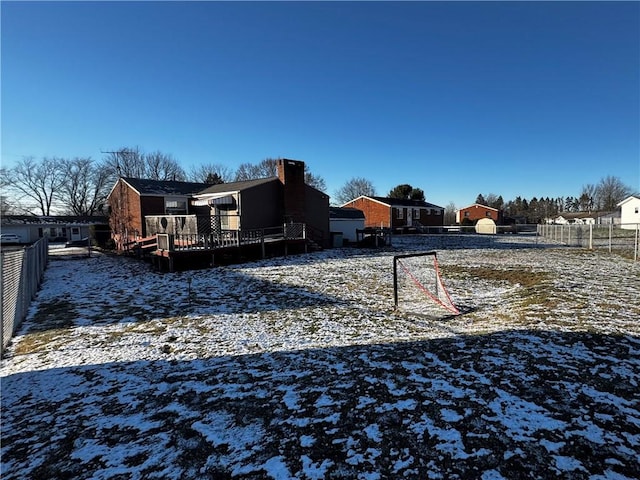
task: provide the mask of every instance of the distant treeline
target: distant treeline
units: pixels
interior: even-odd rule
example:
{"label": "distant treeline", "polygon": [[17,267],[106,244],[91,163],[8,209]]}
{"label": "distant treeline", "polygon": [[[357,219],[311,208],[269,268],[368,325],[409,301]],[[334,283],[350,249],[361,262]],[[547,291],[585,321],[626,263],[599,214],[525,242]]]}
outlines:
{"label": "distant treeline", "polygon": [[617,208],[617,204],[633,193],[632,189],[624,184],[618,177],[607,176],[596,185],[587,185],[583,187],[580,196],[571,196],[551,198],[547,197],[534,197],[529,200],[518,195],[514,200],[504,201],[502,195],[489,194],[485,196],[480,193],[475,202],[503,211],[504,219],[512,219],[529,223],[541,223],[544,219],[557,216],[565,212],[608,212],[613,211]]}

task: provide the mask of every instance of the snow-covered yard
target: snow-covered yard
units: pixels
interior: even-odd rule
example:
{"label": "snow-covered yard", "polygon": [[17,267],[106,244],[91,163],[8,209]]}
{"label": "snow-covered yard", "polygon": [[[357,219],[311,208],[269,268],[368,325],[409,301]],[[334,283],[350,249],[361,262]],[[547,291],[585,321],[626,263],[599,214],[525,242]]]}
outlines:
{"label": "snow-covered yard", "polygon": [[[103,255],[67,260],[52,255],[42,288],[2,364],[2,478],[17,478],[137,479],[240,478],[308,479],[341,478],[491,479],[514,478],[640,479],[640,263],[615,255],[539,245],[511,236],[493,240],[467,235],[445,244],[442,237],[394,237],[394,247],[383,250],[342,249],[190,272],[161,274],[134,260]],[[450,297],[465,313],[457,317],[424,315],[420,305],[393,311],[392,255],[435,248]]]}

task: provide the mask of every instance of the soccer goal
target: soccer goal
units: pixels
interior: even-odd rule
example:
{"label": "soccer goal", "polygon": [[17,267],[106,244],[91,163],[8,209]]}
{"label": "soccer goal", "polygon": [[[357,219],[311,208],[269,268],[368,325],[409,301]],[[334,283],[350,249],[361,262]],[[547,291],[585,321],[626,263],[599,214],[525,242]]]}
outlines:
{"label": "soccer goal", "polygon": [[442,281],[438,266],[437,256],[435,251],[393,256],[394,301],[396,309],[400,308],[421,313],[429,314],[434,306],[443,308],[454,314],[460,314],[459,310],[453,303]]}

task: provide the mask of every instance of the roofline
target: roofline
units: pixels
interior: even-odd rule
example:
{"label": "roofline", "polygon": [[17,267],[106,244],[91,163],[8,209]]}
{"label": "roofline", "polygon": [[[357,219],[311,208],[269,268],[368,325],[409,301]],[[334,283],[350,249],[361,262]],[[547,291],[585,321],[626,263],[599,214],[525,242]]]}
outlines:
{"label": "roofline", "polygon": [[[375,198],[371,196],[366,195],[362,195],[339,206],[343,207],[352,202],[354,202],[362,198],[365,198],[374,202],[390,207],[398,206],[402,207],[413,208],[436,208],[444,210],[444,207],[439,206],[426,201],[426,200],[399,199],[385,197],[381,197]],[[395,200],[401,200],[406,201],[406,200],[419,202],[423,202],[425,205],[418,205],[414,206],[408,205],[403,205],[398,203],[392,202]],[[383,201],[378,198],[385,198],[389,200],[388,202]]]}
{"label": "roofline", "polygon": [[366,195],[359,195],[361,196],[357,197],[342,205],[340,205],[340,207],[344,207],[348,204],[356,201],[360,199],[365,198],[372,201],[386,206],[390,206],[390,204],[380,201],[370,196]]}
{"label": "roofline", "polygon": [[473,204],[467,206],[459,209],[457,211],[465,210],[474,206],[479,206],[488,209],[493,210],[497,212],[501,211],[500,210],[489,206],[477,203],[473,203]]}
{"label": "roofline", "polygon": [[640,200],[640,194],[631,194],[626,198],[618,203],[617,202],[617,207],[621,206],[629,201],[633,200],[631,199],[636,199]]}

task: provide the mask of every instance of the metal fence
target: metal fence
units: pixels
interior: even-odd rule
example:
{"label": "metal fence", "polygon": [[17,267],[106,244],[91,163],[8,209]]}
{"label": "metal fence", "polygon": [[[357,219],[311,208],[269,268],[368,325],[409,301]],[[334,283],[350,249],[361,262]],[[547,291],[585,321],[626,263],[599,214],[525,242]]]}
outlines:
{"label": "metal fence", "polygon": [[554,224],[538,225],[538,234],[548,240],[569,246],[576,246],[591,249],[605,249],[610,253],[614,252],[626,254],[633,257],[636,261],[640,259],[640,224],[579,225],[573,224],[558,225]]}
{"label": "metal fence", "polygon": [[0,284],[0,297],[2,316],[0,331],[0,357],[2,357],[5,349],[16,330],[27,315],[29,306],[39,287],[48,261],[48,238],[43,238],[31,246],[17,250],[9,250],[0,252],[0,258],[2,277]]}

